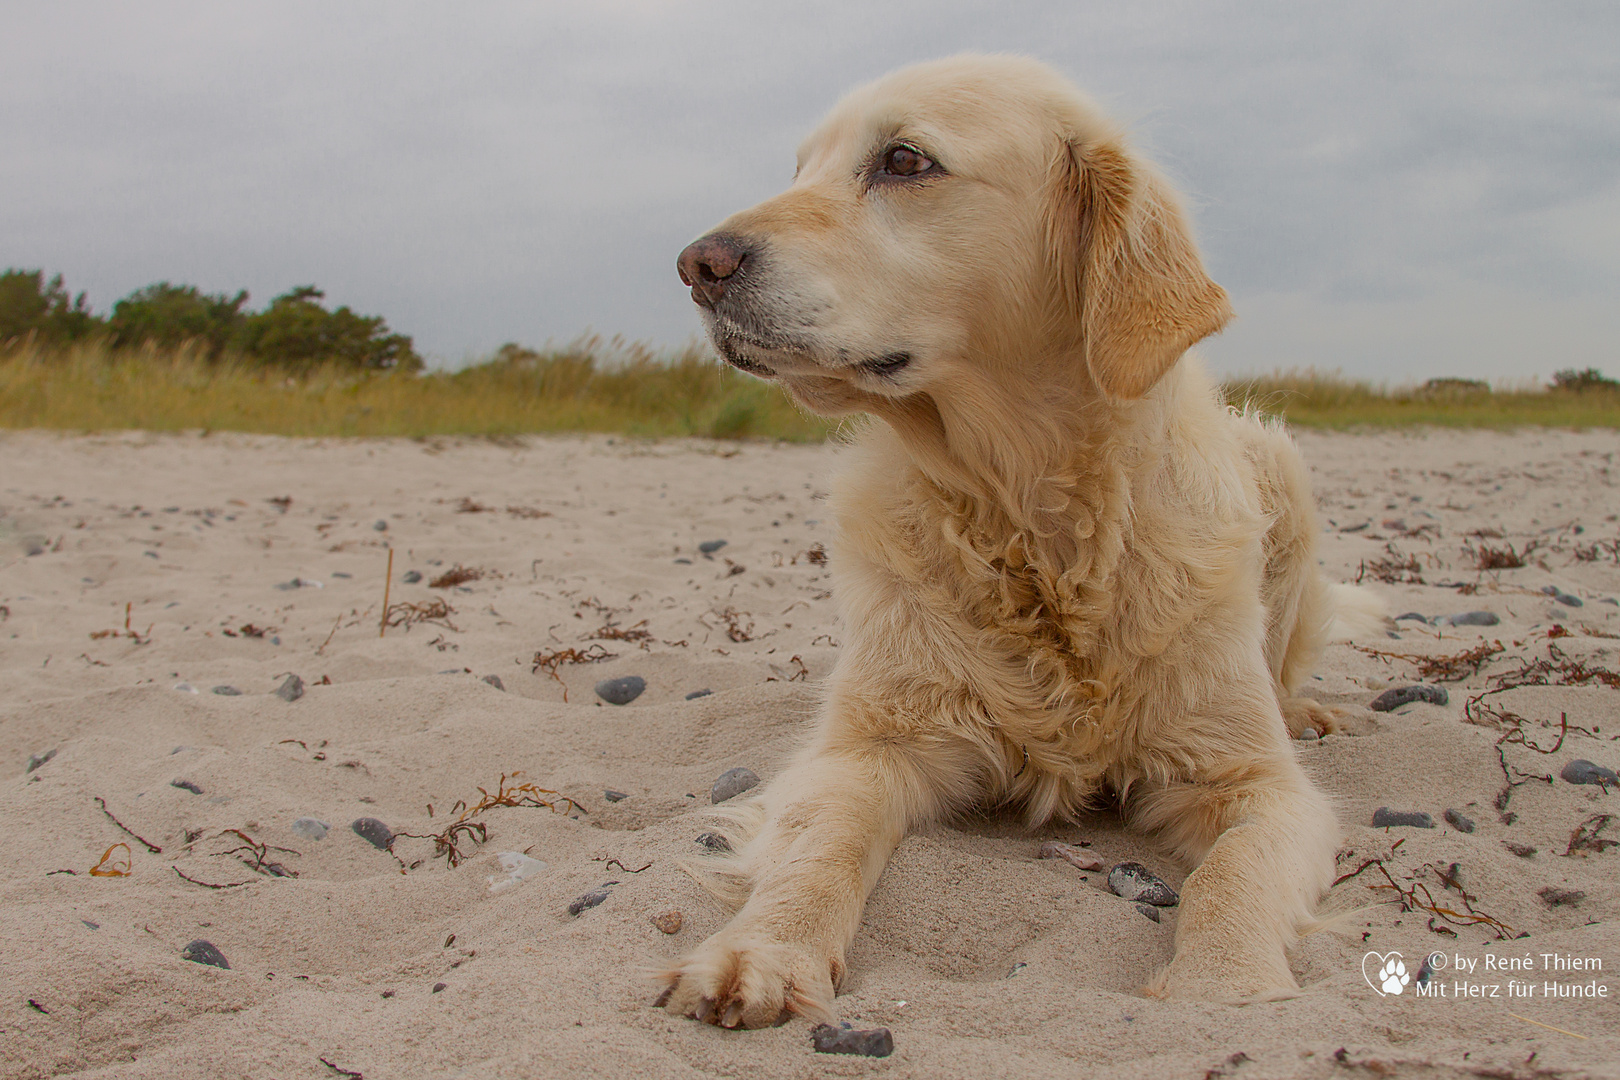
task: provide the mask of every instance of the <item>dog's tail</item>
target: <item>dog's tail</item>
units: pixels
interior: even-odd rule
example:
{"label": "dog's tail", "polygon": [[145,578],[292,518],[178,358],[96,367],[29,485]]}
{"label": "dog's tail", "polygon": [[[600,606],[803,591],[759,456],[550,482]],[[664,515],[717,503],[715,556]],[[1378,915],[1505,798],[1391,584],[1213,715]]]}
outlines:
{"label": "dog's tail", "polygon": [[1329,641],[1375,638],[1383,638],[1395,630],[1396,624],[1389,616],[1387,605],[1382,597],[1368,589],[1350,584],[1330,584],[1329,589],[1331,612],[1327,635]]}

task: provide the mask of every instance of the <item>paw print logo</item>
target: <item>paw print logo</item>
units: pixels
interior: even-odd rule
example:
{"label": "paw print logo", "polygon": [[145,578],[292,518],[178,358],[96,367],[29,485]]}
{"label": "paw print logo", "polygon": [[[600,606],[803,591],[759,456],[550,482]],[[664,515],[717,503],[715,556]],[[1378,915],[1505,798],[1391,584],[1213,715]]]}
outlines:
{"label": "paw print logo", "polygon": [[1399,996],[1410,983],[1411,979],[1400,952],[1384,954],[1369,952],[1363,956],[1362,967],[1364,978],[1372,989],[1381,996]]}

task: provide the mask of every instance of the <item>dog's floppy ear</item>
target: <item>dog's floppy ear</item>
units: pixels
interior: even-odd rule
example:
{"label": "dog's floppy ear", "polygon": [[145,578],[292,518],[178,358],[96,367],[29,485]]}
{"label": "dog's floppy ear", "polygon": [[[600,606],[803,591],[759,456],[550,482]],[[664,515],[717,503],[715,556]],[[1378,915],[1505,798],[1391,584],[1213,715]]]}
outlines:
{"label": "dog's floppy ear", "polygon": [[1064,302],[1077,319],[1087,366],[1094,382],[1111,398],[1130,399],[1143,396],[1193,343],[1220,330],[1232,315],[1226,292],[1208,277],[1180,206],[1162,179],[1132,158],[1115,138],[1070,142],[1053,171],[1052,216],[1048,229],[1057,255]]}

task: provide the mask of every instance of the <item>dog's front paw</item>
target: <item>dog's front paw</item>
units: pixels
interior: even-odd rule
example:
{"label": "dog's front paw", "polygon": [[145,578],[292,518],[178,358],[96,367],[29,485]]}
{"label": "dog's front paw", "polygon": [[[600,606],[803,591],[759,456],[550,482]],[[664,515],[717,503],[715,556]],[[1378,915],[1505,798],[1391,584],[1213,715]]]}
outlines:
{"label": "dog's front paw", "polygon": [[655,1003],[672,1012],[729,1028],[771,1026],[796,1014],[822,1021],[830,1020],[836,980],[842,969],[839,958],[816,955],[811,949],[728,928],[712,936],[666,975],[668,985]]}
{"label": "dog's front paw", "polygon": [[1210,956],[1182,956],[1172,962],[1143,991],[1147,996],[1166,999],[1234,1004],[1285,998],[1297,995],[1300,989],[1284,963],[1268,963],[1258,957],[1245,962]]}

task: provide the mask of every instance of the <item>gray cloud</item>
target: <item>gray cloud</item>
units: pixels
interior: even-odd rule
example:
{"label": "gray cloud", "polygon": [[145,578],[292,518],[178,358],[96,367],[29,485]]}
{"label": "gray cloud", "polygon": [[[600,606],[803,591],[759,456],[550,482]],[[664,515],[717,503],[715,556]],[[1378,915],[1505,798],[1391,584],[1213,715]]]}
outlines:
{"label": "gray cloud", "polygon": [[1243,319],[1206,351],[1224,369],[1314,365],[1383,379],[1478,373],[1507,378],[1569,365],[1560,356],[1615,368],[1613,300],[1620,282],[1620,9],[1604,4],[1133,4],[827,3],[779,11],[737,2],[486,3],[452,8],[383,4],[146,2],[30,6],[8,15],[8,62],[0,72],[0,263],[60,270],[100,308],[139,285],[167,277],[222,291],[246,285],[260,302],[296,283],[319,282],[334,300],[383,314],[438,358],[457,363],[507,340],[565,340],[588,328],[677,345],[698,329],[672,265],[681,244],[728,213],[784,186],[798,139],[843,90],[902,63],[967,49],[1027,52],[1057,65],[1122,118],[1190,195],[1212,269],[1233,294]]}

